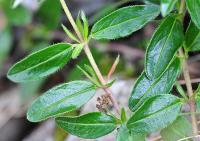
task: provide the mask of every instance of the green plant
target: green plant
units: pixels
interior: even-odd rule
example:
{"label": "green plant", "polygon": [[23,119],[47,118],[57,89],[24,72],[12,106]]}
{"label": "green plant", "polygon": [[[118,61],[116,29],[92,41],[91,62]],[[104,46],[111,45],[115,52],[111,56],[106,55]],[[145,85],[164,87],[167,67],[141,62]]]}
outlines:
{"label": "green plant", "polygon": [[[35,100],[28,110],[27,117],[30,122],[38,122],[50,118],[55,118],[57,124],[68,132],[79,137],[92,139],[100,137],[110,133],[118,127],[120,127],[116,141],[133,140],[141,141],[146,139],[147,134],[157,131],[161,131],[162,138],[167,141],[174,141],[187,136],[191,133],[188,131],[190,124],[182,115],[181,107],[187,103],[190,105],[193,135],[198,135],[198,128],[197,124],[195,103],[199,104],[200,91],[199,87],[194,94],[188,70],[188,65],[186,61],[189,52],[199,51],[200,47],[199,43],[200,39],[199,35],[200,31],[200,18],[198,14],[200,11],[200,0],[163,0],[159,1],[153,0],[145,1],[145,5],[134,6],[130,6],[118,9],[100,20],[93,26],[90,33],[87,19],[84,13],[80,12],[76,20],[74,20],[64,0],[60,0],[63,8],[76,34],[76,36],[63,25],[62,26],[67,35],[75,42],[75,44],[61,43],[55,44],[34,53],[30,55],[13,66],[8,73],[8,78],[15,82],[26,82],[45,77],[61,69],[70,59],[76,59],[83,49],[91,65],[92,66],[78,67],[87,77],[91,81],[75,81],[59,85],[51,89]],[[124,108],[120,108],[109,87],[115,82],[110,80],[110,77],[114,72],[120,57],[114,61],[106,80],[102,75],[94,59],[89,47],[89,40],[94,39],[98,40],[105,39],[118,39],[129,35],[145,26],[149,22],[153,20],[158,16],[161,11],[163,18],[161,23],[155,32],[147,48],[145,60],[145,70],[137,80],[129,99],[129,107],[132,112],[131,117],[127,117]],[[66,117],[65,113],[76,110],[89,101],[95,94],[97,88],[103,89],[106,93],[103,97],[104,101],[111,101],[117,113],[112,115],[107,109],[103,109],[104,112],[95,112],[76,117]],[[191,18],[191,22],[185,34],[183,28],[183,19],[188,8]],[[180,74],[182,69],[186,84],[188,96],[186,95],[181,86],[176,81]],[[179,92],[179,97],[169,93],[175,84]],[[179,132],[174,132],[174,125]],[[187,125],[188,129],[183,128]],[[100,109],[102,105],[98,105]]]}

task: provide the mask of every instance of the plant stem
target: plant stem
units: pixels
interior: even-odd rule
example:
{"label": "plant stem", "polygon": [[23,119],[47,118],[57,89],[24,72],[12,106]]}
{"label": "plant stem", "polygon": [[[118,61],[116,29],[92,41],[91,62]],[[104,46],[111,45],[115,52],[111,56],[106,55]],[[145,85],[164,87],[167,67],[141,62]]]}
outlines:
{"label": "plant stem", "polygon": [[[194,95],[193,92],[191,80],[189,72],[188,64],[186,60],[184,58],[183,61],[182,65],[183,69],[183,73],[186,84],[187,89],[187,93],[189,97],[189,104],[191,113],[191,117],[193,132],[194,135],[198,135],[198,126],[197,119],[195,114],[196,110],[195,101],[193,95]],[[184,14],[185,12],[185,0],[181,0],[181,6],[180,4],[179,14]],[[185,56],[185,55],[182,48],[179,51],[180,56]]]}
{"label": "plant stem", "polygon": [[60,0],[60,2],[69,20],[72,26],[78,37],[81,41],[82,43],[83,41],[83,39],[81,34],[73,18],[71,13],[68,8],[65,2],[65,0]]}
{"label": "plant stem", "polygon": [[[187,60],[183,60],[182,66],[183,68],[183,73],[186,84],[187,90],[188,95],[190,99],[189,102],[190,109],[191,113],[191,117],[193,132],[194,135],[198,135],[198,126],[196,116],[195,114],[196,110],[195,103],[193,95],[193,91],[191,83],[191,81],[189,73],[188,65],[186,61]],[[184,54],[182,48],[179,51],[179,53],[182,57]]]}
{"label": "plant stem", "polygon": [[[89,47],[88,42],[86,42],[84,41],[82,36],[71,14],[71,13],[68,8],[64,0],[60,0],[62,6],[72,26],[78,37],[83,44],[84,42],[84,50],[86,55],[97,76],[102,85],[106,85],[106,82],[97,65],[91,52]],[[120,113],[120,109],[118,104],[114,97],[113,96],[111,90],[108,88],[103,88],[103,89],[108,95],[110,100],[113,104],[114,108],[115,108],[117,113],[119,114]]]}

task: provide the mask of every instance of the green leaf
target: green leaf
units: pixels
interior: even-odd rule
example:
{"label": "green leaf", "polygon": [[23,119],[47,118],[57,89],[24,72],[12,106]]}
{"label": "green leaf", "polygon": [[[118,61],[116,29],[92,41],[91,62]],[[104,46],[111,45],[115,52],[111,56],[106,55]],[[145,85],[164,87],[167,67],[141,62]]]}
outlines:
{"label": "green leaf", "polygon": [[161,135],[163,140],[166,141],[177,141],[186,137],[190,136],[192,132],[192,126],[190,122],[185,118],[181,116],[179,117],[170,125],[166,128],[161,131]]}
{"label": "green leaf", "polygon": [[15,82],[23,82],[27,81],[36,80],[42,78],[51,74],[57,71],[61,68],[71,59],[72,49],[73,49],[70,44],[63,43],[59,43],[48,47],[39,51],[33,53],[14,65],[9,71],[7,75],[9,79]]}
{"label": "green leaf", "polygon": [[178,97],[168,94],[164,94],[160,95],[157,95],[152,97],[145,101],[143,105],[136,111],[134,113],[127,123],[127,128],[133,132],[140,133],[149,133],[157,131],[166,127],[174,121],[177,117],[180,111],[181,105],[182,105],[181,101]]}
{"label": "green leaf", "polygon": [[62,128],[71,134],[82,138],[93,139],[106,135],[110,133],[116,128],[117,124],[117,122],[115,118],[109,115],[107,115],[103,113],[96,112],[94,113],[88,113],[88,114],[77,117],[62,117],[56,118],[56,123]]}
{"label": "green leaf", "polygon": [[142,134],[134,133],[128,130],[126,126],[127,125],[122,125],[119,130],[117,136],[116,141],[146,141],[146,134]]}
{"label": "green leaf", "polygon": [[126,114],[125,108],[122,108],[121,111],[121,119],[122,123],[125,123],[127,119]]}
{"label": "green leaf", "polygon": [[73,49],[72,58],[75,59],[80,55],[80,54],[83,49],[84,45],[83,44],[79,44],[76,46],[75,47],[74,51]]}
{"label": "green leaf", "polygon": [[74,36],[72,32],[67,29],[67,27],[62,24],[62,27],[65,32],[69,38],[70,38],[74,41],[78,42],[79,44],[79,40]]}
{"label": "green leaf", "polygon": [[164,17],[170,13],[173,9],[177,1],[178,0],[161,0],[161,12]]}
{"label": "green leaf", "polygon": [[152,80],[148,79],[148,78],[144,72],[141,75],[136,82],[132,92],[131,96],[129,100],[129,108],[133,111],[135,111],[144,101],[150,97],[158,94],[169,93],[173,86],[176,81],[176,80],[180,73],[181,69],[181,63],[179,59],[177,58],[175,58],[175,59],[171,64],[164,74],[157,79]]}
{"label": "green leaf", "polygon": [[163,21],[154,34],[149,45],[147,49],[146,56],[145,70],[146,74],[149,79],[155,79],[159,77],[168,67],[173,58],[176,54],[177,51],[181,46],[183,42],[184,35],[183,34],[183,30],[181,22],[176,18],[178,17],[174,15],[170,15]]}
{"label": "green leaf", "polygon": [[199,30],[200,28],[200,13],[199,15],[200,11],[200,0],[186,0],[186,2],[187,8],[190,14],[192,20],[198,28]]}
{"label": "green leaf", "polygon": [[84,35],[84,29],[81,19],[80,15],[81,17],[81,12],[79,11],[76,21],[76,24],[78,28],[82,35]]}
{"label": "green leaf", "polygon": [[7,29],[2,29],[4,30],[0,31],[0,73],[1,71],[1,70],[3,63],[7,57],[9,52],[11,48],[12,40],[11,32],[9,28],[5,28]]}
{"label": "green leaf", "polygon": [[185,39],[185,48],[188,52],[191,51],[200,51],[200,28],[199,30],[191,20],[190,23],[186,32]]}
{"label": "green leaf", "polygon": [[51,117],[55,117],[61,115],[61,114],[73,111],[79,108],[89,101],[94,95],[96,90],[96,85],[95,87],[92,83],[85,81],[72,81],[72,82],[59,85],[51,89],[46,92],[41,96],[34,101],[30,107],[27,114],[27,119],[32,122],[38,122],[46,119]]}
{"label": "green leaf", "polygon": [[89,28],[88,21],[86,17],[84,12],[82,10],[81,12],[81,17],[83,21],[84,37],[84,39],[87,40],[89,32]]}
{"label": "green leaf", "polygon": [[127,36],[136,31],[140,29],[145,25],[156,17],[157,17],[160,11],[158,6],[152,5],[149,5],[145,6],[131,6],[122,8],[117,10],[106,16],[100,20],[93,26],[92,31],[92,37],[96,39],[114,39]]}

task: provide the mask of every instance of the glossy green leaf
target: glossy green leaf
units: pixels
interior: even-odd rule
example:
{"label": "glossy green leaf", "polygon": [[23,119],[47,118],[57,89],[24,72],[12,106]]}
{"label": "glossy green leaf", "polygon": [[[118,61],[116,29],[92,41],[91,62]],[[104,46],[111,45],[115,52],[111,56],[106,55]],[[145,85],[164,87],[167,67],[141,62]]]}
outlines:
{"label": "glossy green leaf", "polygon": [[161,131],[161,135],[163,140],[166,141],[177,141],[184,138],[191,136],[192,130],[192,126],[190,122],[185,118],[181,116],[179,117],[170,125],[166,128]]}
{"label": "glossy green leaf", "polygon": [[161,0],[161,12],[163,16],[165,16],[169,14],[173,9],[177,1],[178,0]]}
{"label": "glossy green leaf", "polygon": [[136,31],[140,29],[146,24],[152,20],[156,17],[157,17],[160,11],[158,6],[152,5],[148,5],[146,6],[131,6],[122,8],[117,10],[106,16],[100,20],[93,26],[92,31],[92,37],[96,39],[114,39],[127,36]]}
{"label": "glossy green leaf", "polygon": [[144,134],[134,133],[128,130],[126,126],[127,125],[123,125],[119,128],[117,136],[116,141],[146,141],[146,134]]}
{"label": "glossy green leaf", "polygon": [[200,51],[200,29],[198,29],[192,21],[191,21],[186,32],[185,39],[185,49],[188,51]]}
{"label": "glossy green leaf", "polygon": [[51,117],[55,117],[68,112],[73,111],[79,108],[89,101],[94,95],[96,90],[96,88],[92,83],[85,81],[72,81],[72,82],[59,85],[49,90],[41,96],[34,101],[30,107],[27,114],[27,118],[29,121],[36,122],[44,120]]}
{"label": "glossy green leaf", "polygon": [[181,47],[184,38],[182,25],[175,15],[170,15],[163,21],[154,34],[147,49],[146,56],[145,70],[147,75],[149,79],[153,79],[157,78],[166,70],[173,58],[176,54],[177,50]]}
{"label": "glossy green leaf", "polygon": [[9,28],[7,28],[1,31],[0,32],[0,70],[1,70],[3,62],[4,62],[7,57],[9,52],[11,48],[12,40],[11,32]]}
{"label": "glossy green leaf", "polygon": [[171,124],[177,117],[180,111],[181,107],[182,104],[180,99],[177,97],[170,94],[163,94],[161,95],[157,95],[152,97],[145,101],[143,105],[136,111],[134,113],[127,123],[127,128],[133,132],[140,133],[150,133],[164,128]]}
{"label": "glossy green leaf", "polygon": [[133,111],[135,111],[146,99],[150,97],[158,94],[169,93],[173,86],[176,81],[176,80],[180,73],[181,69],[181,63],[179,59],[177,57],[171,64],[164,74],[159,78],[154,80],[152,80],[148,79],[145,73],[143,72],[136,82],[136,83],[131,94],[131,96],[129,100],[129,108]]}
{"label": "glossy green leaf", "polygon": [[192,20],[199,29],[200,29],[200,13],[199,15],[200,11],[200,0],[186,0],[186,2],[187,8],[190,14]]}
{"label": "glossy green leaf", "polygon": [[107,115],[103,113],[95,112],[96,113],[91,113],[77,117],[62,117],[56,118],[56,123],[62,128],[71,134],[82,138],[93,139],[106,135],[110,133],[116,128],[117,124],[117,122],[115,118],[109,115]]}
{"label": "glossy green leaf", "polygon": [[8,74],[7,73],[9,79],[15,82],[22,82],[34,80],[42,78],[51,74],[57,71],[61,68],[71,59],[72,49],[73,49],[70,44],[63,43],[59,43],[48,47],[39,51],[33,53],[14,65],[9,71]]}

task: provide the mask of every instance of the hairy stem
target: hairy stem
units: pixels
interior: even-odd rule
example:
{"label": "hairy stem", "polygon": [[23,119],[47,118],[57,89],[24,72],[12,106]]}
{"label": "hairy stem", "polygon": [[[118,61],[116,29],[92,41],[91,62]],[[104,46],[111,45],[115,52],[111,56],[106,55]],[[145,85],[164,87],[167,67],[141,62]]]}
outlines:
{"label": "hairy stem", "polygon": [[[188,95],[190,99],[189,102],[191,114],[191,119],[192,123],[193,133],[194,135],[198,135],[198,126],[196,116],[195,114],[196,110],[195,103],[193,95],[193,91],[190,77],[189,72],[188,65],[186,60],[183,60],[182,66],[183,68],[183,73],[186,84],[187,90]],[[181,49],[180,48],[179,53],[182,56],[184,56],[183,50]]]}
{"label": "hairy stem", "polygon": [[[94,59],[89,47],[88,42],[86,42],[84,41],[82,36],[71,14],[71,13],[68,8],[64,0],[60,0],[62,6],[72,26],[78,37],[83,44],[84,42],[84,50],[87,57],[97,76],[102,85],[106,85],[106,82],[97,65]],[[119,114],[120,113],[120,109],[118,104],[116,100],[113,96],[111,90],[108,88],[103,88],[103,89],[108,95],[110,99],[110,100],[113,104],[114,108],[115,108],[117,113]]]}
{"label": "hairy stem", "polygon": [[[187,93],[189,97],[189,104],[191,113],[191,117],[193,132],[194,135],[198,135],[198,126],[197,119],[195,114],[196,110],[195,101],[193,95],[194,95],[193,92],[191,80],[189,72],[188,64],[186,60],[184,58],[182,65],[183,69],[183,73],[187,89]],[[181,6],[180,4],[179,14],[183,14],[184,16],[185,12],[185,0],[181,0]],[[185,55],[182,48],[179,50],[179,54],[182,56],[186,56]]]}
{"label": "hairy stem", "polygon": [[78,37],[81,41],[82,43],[83,41],[83,39],[81,34],[71,14],[71,13],[68,8],[65,2],[65,0],[60,0],[60,2],[67,16],[67,17],[69,20],[72,26]]}

